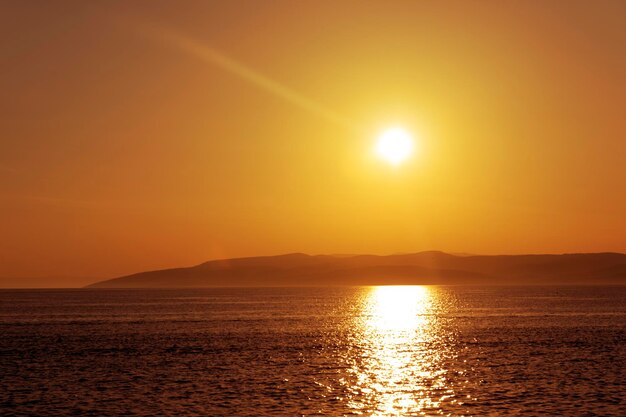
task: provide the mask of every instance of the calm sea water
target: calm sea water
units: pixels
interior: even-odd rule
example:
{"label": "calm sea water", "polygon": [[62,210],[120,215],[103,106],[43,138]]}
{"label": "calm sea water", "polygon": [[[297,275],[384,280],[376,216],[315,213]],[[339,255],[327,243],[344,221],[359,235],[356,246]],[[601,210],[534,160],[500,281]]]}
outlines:
{"label": "calm sea water", "polygon": [[56,290],[0,291],[0,415],[165,415],[250,416],[347,415],[400,416],[427,415],[478,416],[493,415],[626,416],[626,287],[600,288],[577,287],[521,288],[433,287],[428,286],[340,288],[146,290]]}

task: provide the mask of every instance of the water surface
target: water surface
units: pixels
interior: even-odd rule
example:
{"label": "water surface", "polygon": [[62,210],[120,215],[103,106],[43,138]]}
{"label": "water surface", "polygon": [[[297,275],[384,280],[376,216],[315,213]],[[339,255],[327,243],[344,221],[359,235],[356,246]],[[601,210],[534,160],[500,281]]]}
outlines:
{"label": "water surface", "polygon": [[449,415],[453,416],[518,415],[626,416],[626,287],[517,287],[501,288],[408,286],[402,287],[151,290],[0,290],[0,408],[3,415],[177,415],[192,414],[218,416],[299,415],[360,415],[387,416]]}

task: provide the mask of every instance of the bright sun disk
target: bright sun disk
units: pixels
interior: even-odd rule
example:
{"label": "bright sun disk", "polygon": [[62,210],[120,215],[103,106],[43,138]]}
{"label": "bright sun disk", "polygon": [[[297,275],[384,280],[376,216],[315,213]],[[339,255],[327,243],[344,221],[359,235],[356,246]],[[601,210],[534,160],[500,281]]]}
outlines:
{"label": "bright sun disk", "polygon": [[413,140],[409,132],[401,128],[391,128],[382,132],[378,137],[375,149],[376,153],[382,158],[394,165],[396,165],[407,159],[413,153]]}

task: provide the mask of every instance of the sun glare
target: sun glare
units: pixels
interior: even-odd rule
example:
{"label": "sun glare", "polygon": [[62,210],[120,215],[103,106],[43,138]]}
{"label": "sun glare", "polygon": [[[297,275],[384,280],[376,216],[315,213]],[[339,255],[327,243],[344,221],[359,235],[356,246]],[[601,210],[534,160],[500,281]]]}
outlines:
{"label": "sun glare", "polygon": [[393,165],[397,165],[404,161],[412,154],[414,145],[412,136],[409,132],[401,128],[391,128],[382,132],[378,137],[375,149],[377,155]]}

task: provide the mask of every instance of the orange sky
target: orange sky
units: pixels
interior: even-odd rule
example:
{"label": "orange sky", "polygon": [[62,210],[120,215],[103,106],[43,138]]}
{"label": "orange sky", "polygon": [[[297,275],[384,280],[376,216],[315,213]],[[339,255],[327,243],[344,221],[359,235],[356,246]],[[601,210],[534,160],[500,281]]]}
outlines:
{"label": "orange sky", "polygon": [[[294,252],[321,253],[394,253],[435,249],[454,252],[494,253],[626,251],[626,3],[619,1],[460,1],[169,2],[162,1],[52,2],[6,1],[0,5],[0,273],[0,284],[29,283],[27,277],[46,277],[36,285],[72,285],[143,270],[190,265],[214,258]],[[417,154],[395,169],[370,155],[377,132],[392,125],[402,125],[417,137]]]}

